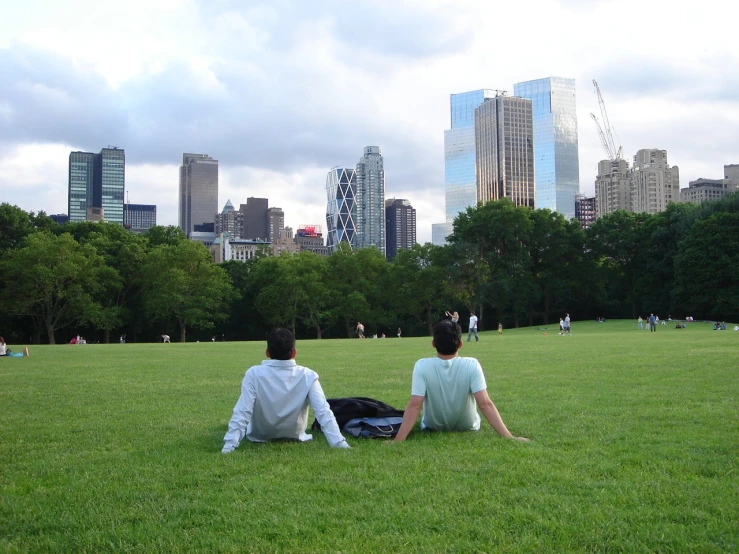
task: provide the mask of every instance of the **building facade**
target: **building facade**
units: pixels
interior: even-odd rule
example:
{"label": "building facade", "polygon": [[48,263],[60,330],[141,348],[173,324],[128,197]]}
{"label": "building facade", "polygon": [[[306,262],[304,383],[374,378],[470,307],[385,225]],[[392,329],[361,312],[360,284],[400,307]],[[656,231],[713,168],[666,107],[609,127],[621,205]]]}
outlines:
{"label": "building facade", "polygon": [[233,239],[226,232],[213,239],[215,240],[208,246],[216,263],[220,263],[232,260],[244,262],[253,259],[259,254],[265,254],[271,251],[271,245],[267,242],[263,240]]}
{"label": "building facade", "polygon": [[230,238],[241,238],[243,230],[243,213],[236,210],[229,199],[220,213],[215,214],[214,219],[214,231],[217,237],[222,233],[229,233]]}
{"label": "building facade", "polygon": [[596,219],[596,201],[595,197],[588,197],[579,194],[575,196],[575,217],[580,223],[582,229],[586,229],[594,223]]}
{"label": "building facade", "polygon": [[630,179],[628,162],[622,158],[613,160],[603,160],[599,162],[595,185],[596,219],[605,215],[620,210],[631,211]]}
{"label": "building facade", "polygon": [[134,232],[141,233],[145,232],[152,227],[156,226],[156,205],[128,204],[124,204],[124,227]]}
{"label": "building facade", "polygon": [[360,248],[376,246],[384,255],[386,250],[385,207],[385,184],[384,163],[380,146],[367,146],[357,165],[356,171],[357,229],[357,243]]}
{"label": "building facade", "polygon": [[476,158],[475,139],[475,109],[487,99],[495,97],[497,91],[488,88],[450,95],[450,129],[444,131],[445,195],[445,222],[432,224],[432,242],[436,245],[445,245],[446,237],[452,233],[454,220],[459,213],[477,204]]}
{"label": "building facade", "polygon": [[536,208],[544,208],[556,211],[569,219],[575,216],[575,196],[579,194],[580,185],[579,173],[578,135],[576,105],[575,80],[561,77],[548,77],[514,84],[514,95],[532,100],[536,195],[535,202]]}
{"label": "building facade", "polygon": [[273,243],[283,236],[284,228],[284,213],[282,208],[277,207],[268,208],[267,213],[267,239],[272,243]]}
{"label": "building facade", "polygon": [[680,190],[680,201],[683,202],[699,204],[706,201],[717,200],[725,196],[726,192],[725,184],[723,179],[707,179],[701,178],[694,181],[690,181],[688,188],[684,188]]}
{"label": "building facade", "polygon": [[214,234],[214,215],[217,211],[218,197],[218,161],[205,154],[198,154],[184,153],[182,165],[180,169],[179,196],[179,227],[189,238],[194,232],[207,233],[208,223],[211,227],[210,232]]}
{"label": "building facade", "polygon": [[652,149],[643,149],[638,151],[634,157],[634,163],[630,172],[631,211],[638,213],[654,214],[665,211],[669,202],[680,202],[679,176],[679,170],[677,166],[669,167],[666,150]]}
{"label": "building facade", "polygon": [[330,256],[330,250],[324,243],[323,235],[321,226],[312,224],[301,224],[298,228],[293,240],[301,251],[310,251],[323,256]]}
{"label": "building facade", "polygon": [[102,149],[99,154],[84,152],[71,152],[69,158],[68,213],[71,221],[107,221],[124,225],[123,206],[125,187],[125,153],[123,149],[109,147]]}
{"label": "building facade", "polygon": [[388,199],[385,203],[386,235],[386,256],[388,260],[393,260],[400,250],[412,248],[416,243],[416,211],[407,199]]}
{"label": "building facade", "polygon": [[356,195],[356,169],[334,168],[328,172],[326,181],[327,203],[326,221],[327,225],[327,248],[333,253],[340,243],[345,242],[352,248],[357,248],[356,225],[357,212]]}
{"label": "building facade", "polygon": [[268,199],[262,198],[248,197],[246,204],[240,204],[240,210],[243,215],[243,225],[242,238],[253,240],[267,240],[269,233],[269,223],[268,214],[269,204]]}
{"label": "building facade", "polygon": [[532,101],[528,99],[499,95],[492,98],[488,98],[474,110],[475,163],[476,171],[476,195],[478,204],[508,198],[517,206],[535,207],[534,151]]}

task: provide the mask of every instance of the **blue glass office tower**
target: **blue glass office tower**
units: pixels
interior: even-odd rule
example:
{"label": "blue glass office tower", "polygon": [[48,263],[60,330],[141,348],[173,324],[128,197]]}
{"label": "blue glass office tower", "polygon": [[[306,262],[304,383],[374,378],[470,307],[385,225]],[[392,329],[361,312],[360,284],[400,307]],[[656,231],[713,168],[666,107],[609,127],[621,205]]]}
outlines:
{"label": "blue glass office tower", "polygon": [[497,92],[488,88],[474,91],[450,95],[451,128],[444,131],[445,184],[446,223],[432,224],[432,243],[438,245],[443,245],[447,236],[452,233],[452,223],[458,214],[477,203],[476,186],[475,110],[487,98],[494,98]]}
{"label": "blue glass office tower", "polygon": [[327,197],[327,210],[326,217],[328,234],[327,239],[327,246],[332,254],[341,242],[347,242],[353,249],[358,246],[356,233],[357,207],[356,173],[356,169],[334,168],[328,172],[326,183]]}
{"label": "blue glass office tower", "polygon": [[575,214],[575,196],[579,194],[579,164],[575,85],[575,80],[557,77],[551,77],[514,84],[514,96],[532,99],[535,167],[535,208],[546,208],[560,213],[567,218],[573,218]]}

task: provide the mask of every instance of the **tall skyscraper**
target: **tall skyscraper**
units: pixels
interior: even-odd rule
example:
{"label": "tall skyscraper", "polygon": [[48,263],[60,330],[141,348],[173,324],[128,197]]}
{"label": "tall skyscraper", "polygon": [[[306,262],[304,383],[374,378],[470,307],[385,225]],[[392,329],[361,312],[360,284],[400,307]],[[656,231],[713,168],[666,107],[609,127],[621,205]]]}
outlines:
{"label": "tall skyscraper", "polygon": [[575,196],[579,194],[579,168],[578,137],[575,90],[575,80],[558,77],[548,77],[514,84],[514,95],[532,100],[536,193],[535,204],[537,208],[545,208],[558,212],[568,218],[574,217],[574,208]]}
{"label": "tall skyscraper", "polygon": [[123,149],[109,147],[102,149],[99,154],[83,152],[71,152],[69,159],[69,183],[68,206],[70,221],[104,220],[124,225],[123,205],[125,186],[125,153]]}
{"label": "tall skyscraper", "polygon": [[631,202],[629,171],[628,163],[625,159],[601,160],[598,165],[598,172],[595,183],[596,219],[619,210],[632,211]]}
{"label": "tall skyscraper", "polygon": [[256,240],[268,240],[269,232],[269,222],[268,218],[269,202],[267,198],[262,198],[248,197],[246,204],[240,204],[240,210],[243,215],[243,221],[244,229],[241,236],[245,239]]}
{"label": "tall skyscraper", "polygon": [[492,98],[488,98],[474,110],[474,129],[476,160],[476,197],[479,204],[508,197],[516,206],[535,207],[533,123],[532,114],[532,102],[528,99],[499,95]]}
{"label": "tall skyscraper", "polygon": [[404,199],[390,199],[385,201],[386,223],[386,256],[388,260],[392,260],[400,250],[412,248],[416,241],[416,211],[411,205],[409,201]]}
{"label": "tall skyscraper", "polygon": [[641,149],[634,157],[634,162],[630,174],[630,187],[632,212],[654,214],[665,210],[669,202],[680,202],[679,181],[679,170],[677,166],[669,167],[666,150],[650,149]]}
{"label": "tall skyscraper", "polygon": [[356,225],[357,212],[356,197],[356,169],[333,168],[328,172],[326,181],[327,201],[326,219],[327,223],[327,246],[333,253],[341,242],[346,242],[353,248],[357,248]]}
{"label": "tall skyscraper", "polygon": [[359,248],[375,246],[385,255],[385,185],[384,164],[380,146],[366,146],[362,157],[358,162],[356,171],[357,211],[357,240]]}
{"label": "tall skyscraper", "polygon": [[446,222],[432,225],[432,243],[438,245],[445,244],[446,238],[452,231],[452,224],[458,214],[477,203],[476,159],[474,110],[483,103],[485,99],[495,97],[497,91],[489,89],[483,89],[450,95],[451,128],[444,131],[445,183],[445,202]]}
{"label": "tall skyscraper", "polygon": [[280,238],[281,238],[284,230],[284,213],[281,207],[273,207],[267,209],[267,221],[268,233],[267,238],[272,244]]}
{"label": "tall skyscraper", "polygon": [[184,153],[182,166],[180,168],[179,199],[179,226],[188,237],[192,236],[198,226],[198,232],[203,232],[210,227],[210,233],[214,233],[214,215],[217,211],[218,201],[218,161],[207,155],[199,154]]}

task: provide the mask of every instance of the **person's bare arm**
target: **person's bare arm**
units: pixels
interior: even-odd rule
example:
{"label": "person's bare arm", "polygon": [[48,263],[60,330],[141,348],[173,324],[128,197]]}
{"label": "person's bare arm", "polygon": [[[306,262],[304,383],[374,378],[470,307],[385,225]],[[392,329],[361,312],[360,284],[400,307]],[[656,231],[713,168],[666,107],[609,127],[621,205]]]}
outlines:
{"label": "person's bare arm", "polygon": [[411,395],[409,402],[406,407],[402,423],[400,429],[393,442],[400,442],[405,440],[415,424],[422,409],[424,398],[423,396]]}
{"label": "person's bare arm", "polygon": [[500,415],[495,405],[488,394],[486,389],[474,393],[475,400],[479,409],[483,414],[490,425],[501,437],[526,442],[530,439],[522,437],[514,437],[507,428]]}

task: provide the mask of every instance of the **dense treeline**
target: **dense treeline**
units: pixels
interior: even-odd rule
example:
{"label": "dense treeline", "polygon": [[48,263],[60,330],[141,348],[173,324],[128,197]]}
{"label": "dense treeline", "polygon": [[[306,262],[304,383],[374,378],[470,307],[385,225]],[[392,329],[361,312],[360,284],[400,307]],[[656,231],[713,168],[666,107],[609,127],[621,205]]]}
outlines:
{"label": "dense treeline", "polygon": [[274,257],[265,252],[250,261],[215,265],[206,247],[187,239],[177,227],[155,227],[144,235],[133,234],[114,224],[78,223],[59,225],[43,214],[28,213],[8,204],[0,205],[0,326],[7,340],[19,342],[64,341],[79,333],[92,342],[107,342],[125,332],[128,341],[155,341],[163,332],[183,340],[259,340],[275,325],[287,326],[303,337],[352,337],[357,320],[364,323],[368,334],[395,336],[399,327],[405,336],[426,334],[444,310],[479,313],[482,329],[498,326],[547,325],[569,311],[574,320],[601,317],[635,318],[653,312],[662,316],[739,320],[739,193],[704,205],[671,204],[665,212],[653,215],[618,212],[602,218],[586,231],[557,213],[514,206],[505,200],[470,208],[457,217],[449,246],[417,245],[389,262],[375,249],[350,250],[344,247],[327,259],[309,252]]}

